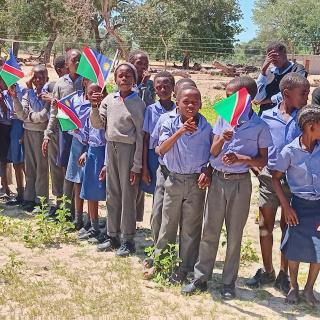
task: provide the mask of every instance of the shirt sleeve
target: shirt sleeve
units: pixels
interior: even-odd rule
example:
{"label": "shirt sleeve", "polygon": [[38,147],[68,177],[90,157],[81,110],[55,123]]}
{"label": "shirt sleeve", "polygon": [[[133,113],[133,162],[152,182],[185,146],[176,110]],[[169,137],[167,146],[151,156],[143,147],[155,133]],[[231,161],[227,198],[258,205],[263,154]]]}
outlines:
{"label": "shirt sleeve", "polygon": [[171,121],[168,120],[164,122],[160,128],[159,139],[159,145],[160,145],[165,141],[172,136],[173,132],[172,133]]}
{"label": "shirt sleeve", "polygon": [[254,99],[255,101],[260,102],[266,98],[266,86],[268,77],[265,75],[260,74],[257,80],[256,79],[257,89],[257,94]]}
{"label": "shirt sleeve", "polygon": [[280,172],[285,173],[289,167],[291,162],[290,149],[287,147],[289,146],[285,146],[280,153],[279,152],[277,159],[275,167],[274,165],[274,170],[276,170]]}
{"label": "shirt sleeve", "polygon": [[269,127],[267,125],[263,125],[263,127],[260,134],[258,138],[258,147],[261,148],[267,148],[272,146],[273,144],[273,142]]}
{"label": "shirt sleeve", "polygon": [[144,114],[143,131],[147,133],[151,133],[152,131],[150,127],[149,129],[150,118],[151,112],[149,111],[151,111],[149,107],[147,107]]}
{"label": "shirt sleeve", "polygon": [[276,94],[271,97],[271,101],[275,104],[278,104],[282,102],[283,100],[283,98],[281,92],[280,92]]}

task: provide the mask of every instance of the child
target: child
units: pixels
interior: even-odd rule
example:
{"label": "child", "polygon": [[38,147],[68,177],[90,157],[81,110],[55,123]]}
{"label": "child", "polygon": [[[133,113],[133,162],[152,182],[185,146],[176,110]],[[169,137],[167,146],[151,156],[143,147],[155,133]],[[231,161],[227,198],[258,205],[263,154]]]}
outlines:
{"label": "child", "polygon": [[[136,67],[138,77],[137,82],[132,91],[136,91],[140,97],[145,103],[147,107],[148,106],[155,103],[155,92],[153,82],[150,78],[150,73],[148,72],[149,62],[149,57],[144,51],[136,50],[131,52],[127,61],[132,64]],[[139,188],[138,192],[137,201],[137,221],[143,221],[144,211],[144,192]]]}
{"label": "child", "polygon": [[[272,145],[272,141],[268,127],[251,109],[249,120],[233,128],[224,120],[220,116],[213,130],[214,137],[211,149],[210,163],[213,168],[212,181],[208,194],[205,209],[204,223],[199,250],[199,256],[194,268],[194,280],[182,289],[182,294],[192,294],[198,291],[205,291],[207,287],[207,281],[211,278],[218,248],[221,231],[224,221],[227,229],[227,250],[222,277],[223,285],[221,289],[221,298],[226,299],[231,299],[235,297],[235,284],[239,268],[241,244],[243,231],[249,213],[251,192],[252,191],[251,178],[249,171],[251,167],[263,167],[267,162],[268,147]],[[247,89],[252,98],[255,96],[257,89],[255,81],[249,77],[239,77],[231,80],[227,87],[227,97],[243,88]]]}
{"label": "child", "polygon": [[49,197],[48,182],[48,163],[47,158],[43,158],[41,152],[41,148],[44,132],[47,126],[48,120],[49,105],[42,100],[41,95],[47,81],[47,69],[41,65],[37,65],[32,68],[33,75],[27,83],[27,93],[23,96],[22,103],[18,99],[15,86],[9,88],[9,92],[13,99],[14,109],[18,118],[24,122],[23,126],[25,130],[24,135],[25,156],[26,178],[26,186],[24,196],[24,201],[21,208],[26,211],[33,211],[36,204],[38,204],[40,196],[45,197],[48,202]]}
{"label": "child", "polygon": [[[261,118],[269,127],[274,145],[268,149],[268,165],[258,174],[260,196],[259,203],[260,223],[259,227],[260,231],[260,243],[264,269],[259,268],[254,277],[248,280],[246,284],[251,287],[258,287],[265,284],[275,284],[275,287],[279,289],[287,295],[290,285],[287,272],[288,266],[286,259],[281,255],[281,262],[280,271],[276,279],[272,261],[273,234],[276,213],[280,203],[276,195],[272,185],[271,171],[273,170],[277,160],[278,155],[284,146],[294,140],[300,134],[300,130],[297,125],[297,110],[307,103],[310,86],[308,80],[304,77],[295,73],[289,73],[281,80],[280,85],[282,95],[284,100],[275,107],[266,111],[262,114]],[[290,197],[290,191],[285,180],[283,178],[282,183],[288,198]],[[286,227],[283,219],[280,224],[282,230]]]}
{"label": "child", "polygon": [[[98,217],[98,207],[99,201],[106,201],[106,186],[105,182],[100,180],[101,172],[104,166],[105,156],[105,147],[106,143],[105,136],[105,129],[95,129],[92,127],[88,117],[85,128],[89,147],[88,151],[81,156],[78,163],[83,166],[84,164],[83,177],[83,181],[81,187],[80,198],[88,201],[88,209],[91,225],[91,229],[79,235],[79,240],[86,240],[99,237],[100,233]],[[89,83],[86,90],[86,95],[93,109],[97,107],[98,102],[95,98],[101,93],[101,89],[97,84]]]}
{"label": "child", "polygon": [[159,119],[160,115],[173,110],[175,107],[175,103],[170,99],[175,86],[175,81],[170,72],[162,71],[155,76],[154,81],[155,89],[160,101],[147,107],[145,112],[143,129],[144,131],[143,165],[142,172],[142,182],[141,187],[143,191],[153,194],[154,192],[156,181],[156,172],[159,165],[158,156],[154,151],[158,141],[153,141],[150,135],[153,131],[155,126]]}
{"label": "child", "polygon": [[201,105],[201,96],[200,92],[197,88],[189,86],[179,90],[177,96],[177,106],[179,109],[179,114],[172,119],[168,119],[162,126],[160,135],[158,153],[163,156],[163,161],[169,174],[164,184],[165,191],[163,200],[162,221],[156,246],[155,254],[160,253],[167,245],[176,243],[176,237],[178,228],[180,224],[179,247],[181,263],[171,279],[173,283],[180,283],[185,280],[188,272],[192,270],[197,257],[201,233],[203,212],[203,208],[206,192],[206,187],[210,180],[207,166],[209,161],[210,149],[212,138],[212,130],[211,126],[199,112]]}
{"label": "child", "polygon": [[[282,252],[289,261],[290,282],[291,287],[286,299],[287,303],[298,303],[299,299],[298,274],[300,261],[310,264],[307,282],[303,291],[303,297],[312,307],[320,303],[314,295],[313,288],[320,269],[320,178],[319,180],[320,172],[319,166],[320,156],[320,107],[315,105],[309,105],[300,110],[298,116],[298,124],[303,133],[283,148],[277,160],[272,176],[272,180],[274,188],[282,206],[287,227],[286,232],[281,245]],[[281,178],[285,172],[288,184],[293,195],[290,203],[281,184]]]}
{"label": "child", "polygon": [[120,91],[110,94],[103,100],[99,109],[95,106],[93,106],[90,117],[91,123],[94,128],[106,128],[107,152],[107,171],[106,175],[107,183],[107,209],[108,213],[107,224],[107,230],[109,238],[105,242],[98,246],[98,250],[107,250],[119,247],[119,237],[121,237],[122,246],[115,252],[119,256],[126,256],[135,252],[135,248],[134,237],[136,229],[136,202],[138,191],[139,177],[141,172],[142,166],[143,134],[142,128],[143,124],[145,104],[137,94],[132,89],[138,78],[136,69],[131,63],[120,63],[115,71],[115,81]]}

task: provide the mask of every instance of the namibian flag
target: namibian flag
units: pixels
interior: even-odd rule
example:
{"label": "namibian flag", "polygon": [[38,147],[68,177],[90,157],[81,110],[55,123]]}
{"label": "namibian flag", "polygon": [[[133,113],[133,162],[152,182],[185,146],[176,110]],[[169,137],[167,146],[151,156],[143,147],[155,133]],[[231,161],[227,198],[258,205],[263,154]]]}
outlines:
{"label": "namibian flag", "polygon": [[218,102],[213,106],[214,110],[225,120],[232,126],[240,125],[240,124],[249,120],[249,116],[251,108],[251,97],[248,92],[246,88],[242,88],[237,92],[229,97]]}
{"label": "namibian flag", "polygon": [[80,97],[81,94],[82,96],[82,91],[77,91],[65,97],[58,101],[57,105],[58,111],[57,117],[59,121],[61,128],[62,131],[66,131],[78,129],[82,128],[82,124],[76,109],[75,102],[76,99]]}
{"label": "namibian flag", "polygon": [[103,55],[96,51],[87,47],[84,47],[82,53],[79,64],[77,69],[77,73],[82,76],[90,80],[98,85],[99,87],[104,88],[105,82],[110,71],[112,64],[112,60]]}
{"label": "namibian flag", "polygon": [[0,72],[0,75],[8,87],[11,86],[16,83],[22,78],[24,77],[24,73],[22,72],[21,68],[16,59],[14,55],[12,50],[10,50],[9,59],[5,61]]}

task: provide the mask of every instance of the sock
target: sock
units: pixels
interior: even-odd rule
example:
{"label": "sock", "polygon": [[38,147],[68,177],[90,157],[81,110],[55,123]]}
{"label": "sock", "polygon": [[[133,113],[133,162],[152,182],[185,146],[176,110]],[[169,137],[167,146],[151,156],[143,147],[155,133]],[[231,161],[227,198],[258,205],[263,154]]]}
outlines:
{"label": "sock", "polygon": [[97,231],[101,230],[99,228],[99,221],[96,217],[95,219],[91,219],[91,225],[93,229],[93,230]]}

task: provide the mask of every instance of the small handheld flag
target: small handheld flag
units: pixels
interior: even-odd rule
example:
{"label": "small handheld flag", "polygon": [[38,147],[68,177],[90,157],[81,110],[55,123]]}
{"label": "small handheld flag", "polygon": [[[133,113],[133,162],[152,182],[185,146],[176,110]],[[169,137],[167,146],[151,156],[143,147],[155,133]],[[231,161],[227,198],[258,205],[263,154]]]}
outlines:
{"label": "small handheld flag", "polygon": [[22,72],[21,68],[16,59],[13,53],[12,48],[10,51],[9,58],[4,63],[0,72],[0,75],[8,87],[11,86],[16,83],[22,78],[24,77],[24,73]]}
{"label": "small handheld flag", "polygon": [[112,65],[112,60],[103,55],[95,50],[91,49],[87,47],[84,47],[77,70],[78,74],[90,80],[99,85],[99,87],[103,88],[106,80],[111,69]]}
{"label": "small handheld flag", "polygon": [[246,88],[242,88],[237,92],[233,94],[227,98],[220,101],[216,103],[213,107],[216,112],[225,120],[232,126],[240,125],[240,124],[245,122],[249,120],[249,116],[251,109],[251,97]]}
{"label": "small handheld flag", "polygon": [[77,91],[59,100],[57,104],[58,112],[57,117],[59,121],[61,128],[62,131],[66,131],[78,129],[82,128],[82,124],[78,114],[77,113],[73,98],[77,95],[82,94],[82,92]]}

